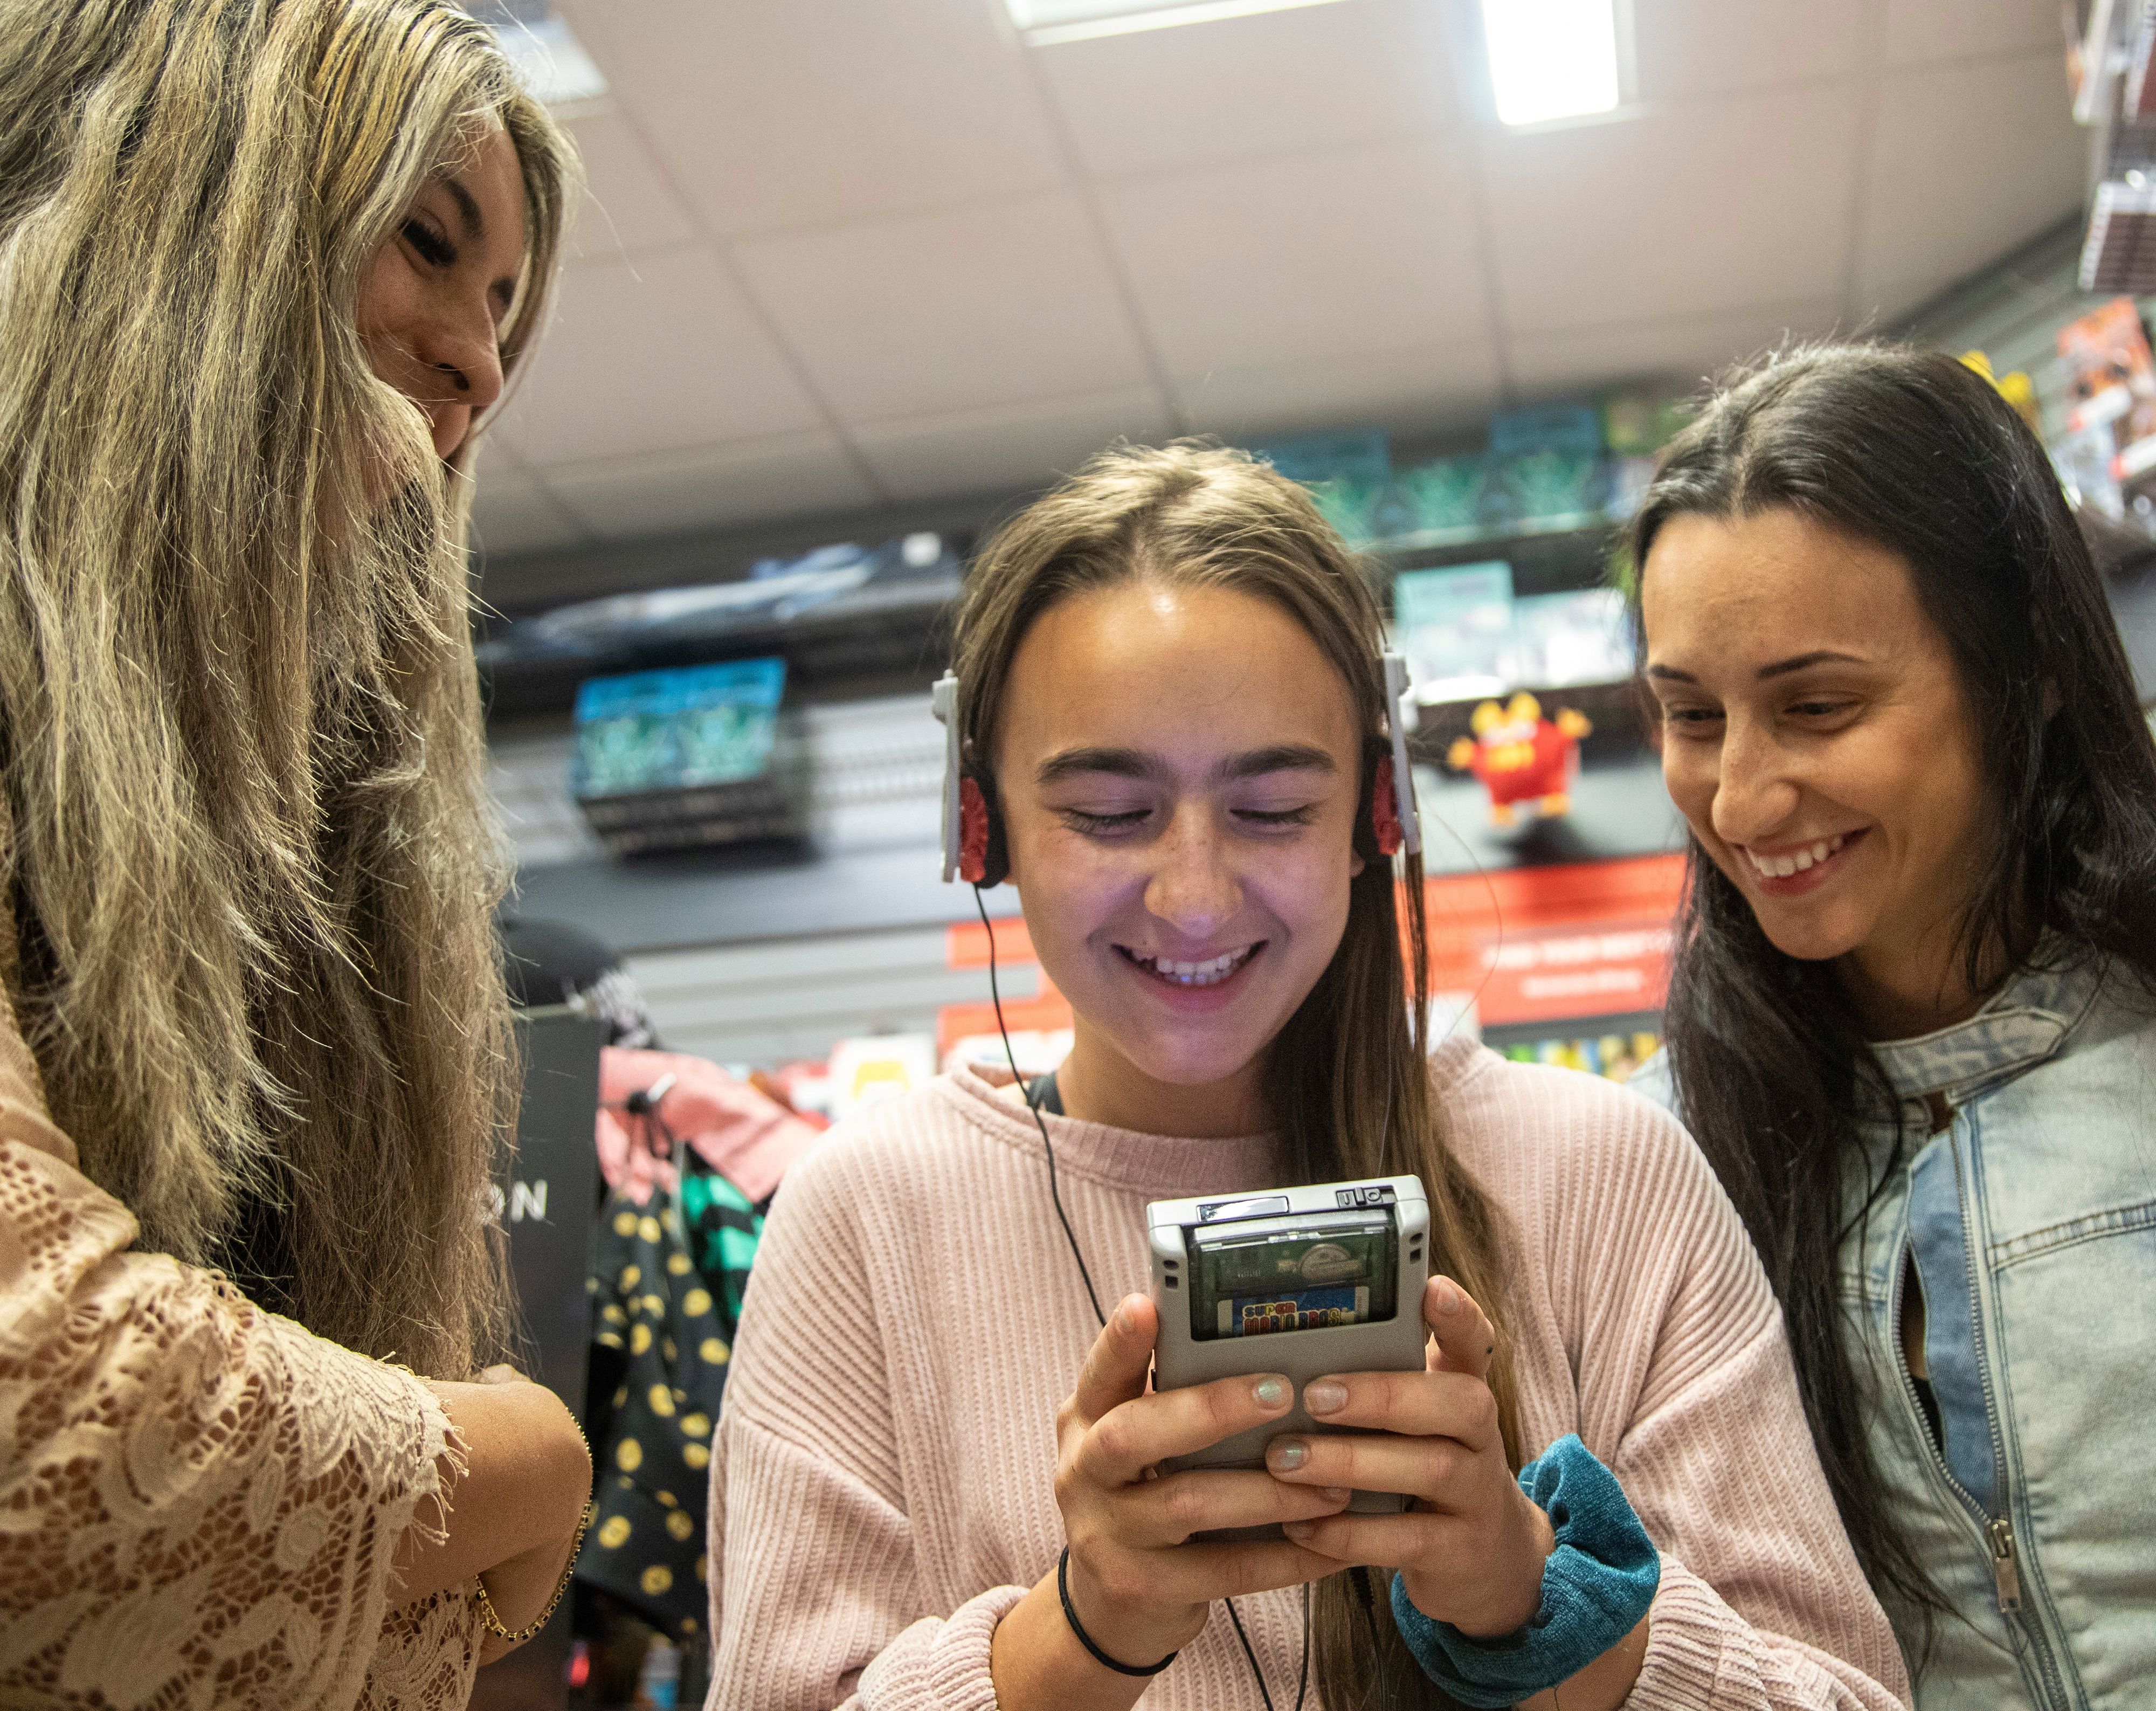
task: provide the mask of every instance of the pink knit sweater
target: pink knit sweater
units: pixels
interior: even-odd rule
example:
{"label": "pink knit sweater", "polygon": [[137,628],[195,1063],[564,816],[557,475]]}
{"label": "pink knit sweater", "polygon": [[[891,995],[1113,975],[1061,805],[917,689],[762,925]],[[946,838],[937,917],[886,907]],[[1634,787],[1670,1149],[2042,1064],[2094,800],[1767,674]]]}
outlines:
{"label": "pink knit sweater", "polygon": [[[993,1711],[989,1644],[996,1623],[1055,1562],[1063,1541],[1053,1490],[1055,1415],[1097,1330],[1051,1206],[1040,1140],[1029,1115],[963,1071],[836,1129],[788,1179],[760,1246],[711,1464],[710,1580],[717,1649],[712,1711]],[[1452,1145],[1510,1220],[1508,1314],[1528,1454],[1573,1431],[1616,1473],[1664,1559],[1635,1707],[1891,1707],[1909,1697],[1902,1657],[1840,1529],[1804,1421],[1776,1304],[1738,1218],[1685,1133],[1661,1110],[1612,1085],[1576,1072],[1509,1063],[1470,1041],[1442,1045],[1432,1063]],[[1148,1200],[1273,1186],[1266,1141],[1170,1139],[1050,1117],[1064,1204],[1105,1303],[1148,1285],[1142,1208]],[[1258,1698],[1225,1614],[1215,1616],[1140,1702],[1150,1711],[1250,1708]],[[1299,1594],[1289,1590],[1238,1602],[1276,1704],[1293,1695],[1301,1642]]]}

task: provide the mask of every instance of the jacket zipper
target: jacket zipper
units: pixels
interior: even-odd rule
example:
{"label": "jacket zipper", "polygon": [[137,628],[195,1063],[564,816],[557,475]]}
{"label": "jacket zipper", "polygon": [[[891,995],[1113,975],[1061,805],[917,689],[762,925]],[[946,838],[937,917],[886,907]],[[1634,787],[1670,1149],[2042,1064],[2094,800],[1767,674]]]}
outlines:
{"label": "jacket zipper", "polygon": [[[1925,1446],[1937,1475],[1974,1522],[1991,1571],[1998,1607],[2006,1625],[2025,1636],[2040,1670],[2051,1705],[2062,1708],[2067,1705],[2044,1637],[2032,1616],[2023,1614],[2016,1543],[2010,1518],[1994,1516],[1955,1477],[1928,1430],[1897,1330],[1893,1337],[1895,1366],[1907,1403],[1908,1417]],[[1893,1324],[1898,1328],[1909,1263],[1905,1243],[1890,1306]]]}
{"label": "jacket zipper", "polygon": [[1896,1282],[1891,1295],[1890,1313],[1894,1327],[1895,1366],[1908,1407],[1908,1416],[1926,1449],[1936,1473],[1974,1519],[1991,1563],[2002,1614],[2018,1615],[2020,1603],[2018,1571],[2012,1571],[2013,1604],[2006,1603],[2006,1585],[2001,1581],[1999,1544],[1992,1529],[2002,1529],[2006,1559],[2013,1559],[2010,1524],[2003,1519],[1994,1521],[1984,1507],[1960,1483],[1946,1462],[1941,1447],[1931,1435],[1901,1343],[1899,1330],[1907,1279],[1912,1267],[1905,1239]]}
{"label": "jacket zipper", "polygon": [[1986,1530],[1999,1606],[2003,1615],[2019,1612],[2021,1602],[2014,1536],[2010,1521],[2003,1517],[1991,1520]]}
{"label": "jacket zipper", "polygon": [[[1997,1606],[2006,1622],[2026,1636],[2053,1705],[2064,1708],[2069,1703],[2040,1620],[2023,1613],[2016,1542],[2009,1515],[1994,1516],[1957,1480],[1926,1424],[1902,1346],[1900,1328],[1907,1279],[1912,1267],[1906,1234],[1890,1301],[1890,1329],[1895,1361],[1912,1419],[1929,1452],[1936,1472],[1976,1521],[1993,1579]],[[1969,1293],[1976,1363],[1984,1400],[1986,1421],[2002,1493],[2005,1490],[2007,1463],[1990,1373],[1985,1359],[1974,1244],[1970,1233],[1969,1200],[1959,1150],[1951,1133],[1948,1138],[1962,1214],[1965,1282]]]}

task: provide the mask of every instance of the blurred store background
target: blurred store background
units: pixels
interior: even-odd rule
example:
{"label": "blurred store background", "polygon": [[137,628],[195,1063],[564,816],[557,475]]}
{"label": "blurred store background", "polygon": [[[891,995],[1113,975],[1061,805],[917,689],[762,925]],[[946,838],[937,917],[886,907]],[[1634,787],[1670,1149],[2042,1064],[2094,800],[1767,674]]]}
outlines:
{"label": "blurred store background", "polygon": [[[983,932],[968,889],[940,884],[936,852],[942,741],[928,706],[969,555],[1002,516],[1106,443],[1204,433],[1260,452],[1312,489],[1368,561],[1415,673],[1435,973],[1447,1022],[1507,1052],[1621,1078],[1655,1046],[1682,844],[1629,692],[1631,655],[1612,548],[1654,460],[1709,375],[1790,339],[1887,331],[1968,355],[2039,427],[2107,569],[2144,693],[2156,697],[2156,385],[2140,292],[2156,291],[2156,7],[2130,0],[501,0],[491,14],[576,131],[593,187],[542,357],[492,429],[480,470],[474,563],[495,791],[517,851],[519,920],[570,924],[619,959],[605,979],[637,995],[642,1043],[706,1061],[808,1131],[996,1042]],[[700,1645],[676,1594],[623,1584],[606,1621],[675,1631],[680,1653],[597,1652],[590,1609],[571,1667],[580,1703],[658,1703],[695,1690]],[[1009,888],[990,893],[1006,1015],[1028,1068],[1052,1065],[1068,1042],[1069,1011],[1034,963]],[[534,1028],[601,1013],[592,980],[531,999]],[[572,1303],[557,1338],[606,1324]]]}

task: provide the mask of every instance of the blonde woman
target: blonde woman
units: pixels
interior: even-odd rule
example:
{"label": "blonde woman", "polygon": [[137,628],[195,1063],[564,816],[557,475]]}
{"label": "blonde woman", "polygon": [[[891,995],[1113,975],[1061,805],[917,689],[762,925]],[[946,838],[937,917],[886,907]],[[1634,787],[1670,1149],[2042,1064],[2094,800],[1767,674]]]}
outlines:
{"label": "blonde woman", "polygon": [[0,1699],[10,1705],[445,1706],[557,1596],[589,1478],[574,1422],[536,1385],[471,1382],[505,1318],[500,1258],[478,1215],[492,1143],[515,1097],[505,997],[489,923],[504,875],[485,813],[463,544],[474,427],[537,328],[576,172],[571,151],[480,27],[439,0],[0,0]]}
{"label": "blonde woman", "polygon": [[[962,1069],[839,1129],[789,1176],[758,1251],[711,1467],[715,1705],[781,1711],[1213,1711],[1321,1702],[1328,1711],[1447,1704],[1887,1711],[1908,1691],[1891,1629],[1856,1566],[1806,1429],[1769,1283],[1707,1164],[1668,1115],[1598,1078],[1505,1061],[1466,1039],[1428,1042],[1420,861],[1398,871],[1378,609],[1352,560],[1301,489],[1239,454],[1185,445],[1106,453],[1012,522],[974,567],[957,628],[957,723],[973,797],[963,858],[985,881],[1007,863],[1040,965],[1075,1013],[1070,1056],[1022,1099]],[[1146,1201],[1397,1174],[1419,1175],[1430,1200],[1430,1370],[1315,1378],[1297,1394],[1278,1372],[1158,1393],[1147,1382],[1158,1320],[1146,1294]],[[1149,1474],[1163,1462],[1286,1417],[1294,1402],[1362,1436],[1275,1436],[1265,1469]],[[1620,1544],[1587,1577],[1575,1525],[1599,1508]],[[1414,1494],[1407,1514],[1344,1513],[1354,1487]],[[1270,1523],[1286,1535],[1221,1544],[1194,1535]],[[1553,1471],[1601,1496],[1548,1495]]]}

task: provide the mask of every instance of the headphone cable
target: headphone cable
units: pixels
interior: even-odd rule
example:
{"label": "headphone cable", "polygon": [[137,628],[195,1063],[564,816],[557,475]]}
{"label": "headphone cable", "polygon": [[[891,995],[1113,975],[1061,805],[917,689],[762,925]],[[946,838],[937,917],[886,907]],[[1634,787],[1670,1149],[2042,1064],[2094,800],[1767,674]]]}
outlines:
{"label": "headphone cable", "polygon": [[[1070,1251],[1079,1270],[1097,1323],[1104,1330],[1107,1324],[1096,1291],[1060,1198],[1053,1145],[1029,1081],[1019,1071],[1001,1004],[993,927],[985,908],[983,887],[977,883],[972,886],[988,942],[989,979],[993,1005],[1007,1061],[1017,1087],[1041,1135],[1046,1157],[1051,1198]],[[1222,1598],[1266,1710],[1275,1711],[1263,1674],[1232,1599]],[[1302,1711],[1310,1660],[1310,1590],[1306,1580],[1302,1586],[1302,1658],[1296,1704],[1296,1711]]]}
{"label": "headphone cable", "polygon": [[986,911],[982,886],[973,886],[977,906],[987,936],[989,955],[988,971],[993,1004],[1008,1063],[1021,1097],[1039,1128],[1045,1151],[1052,1201],[1074,1259],[1076,1263],[1098,1325],[1104,1330],[1107,1323],[1096,1288],[1060,1199],[1053,1145],[1028,1081],[1019,1071],[1002,1008],[997,975],[997,956],[993,926]]}

